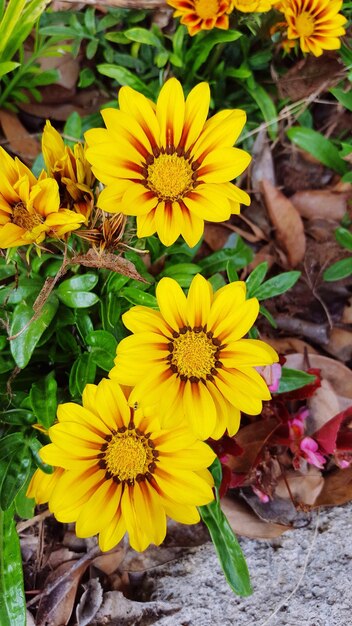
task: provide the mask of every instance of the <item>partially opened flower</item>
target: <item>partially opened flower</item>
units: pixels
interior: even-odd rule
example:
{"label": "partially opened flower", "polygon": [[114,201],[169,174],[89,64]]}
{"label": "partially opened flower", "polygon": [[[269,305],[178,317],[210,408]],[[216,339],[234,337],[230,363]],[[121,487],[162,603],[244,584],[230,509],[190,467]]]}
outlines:
{"label": "partially opened flower", "polygon": [[48,172],[59,184],[61,199],[65,206],[75,210],[88,218],[91,212],[93,206],[94,200],[93,190],[95,179],[90,166],[85,156],[85,150],[81,143],[76,143],[72,150],[69,146],[65,145],[63,139],[56,129],[52,127],[51,123],[47,120],[43,133],[42,140],[42,149],[44,161]]}
{"label": "partially opened flower", "polygon": [[339,49],[341,45],[340,37],[344,35],[346,31],[343,27],[347,20],[343,15],[339,13],[343,3],[342,0],[281,0],[278,4],[277,8],[284,13],[288,27],[287,32],[287,36],[288,40],[299,40],[301,50],[306,53],[310,52],[316,56],[320,56],[324,50],[332,50]]}
{"label": "partially opened flower", "polygon": [[108,129],[92,129],[85,134],[88,146],[86,155],[97,178],[107,186],[99,195],[98,206],[104,211],[137,216],[137,237],[146,237],[156,232],[164,245],[172,245],[181,233],[190,247],[196,245],[203,233],[205,220],[219,222],[228,219],[232,213],[238,213],[240,209],[239,202],[250,204],[249,196],[229,182],[244,171],[250,160],[250,156],[242,150],[232,147],[243,127],[246,117],[243,110],[223,110],[207,120],[210,98],[209,84],[202,83],[193,88],[185,101],[181,85],[174,77],[166,82],[161,90],[156,106],[147,98],[130,87],[122,87],[119,92],[120,110],[105,109],[101,112]]}
{"label": "partially opened flower", "polygon": [[268,12],[273,6],[276,0],[233,0],[233,7],[238,10],[242,12],[250,13],[257,12]]}
{"label": "partially opened flower", "polygon": [[34,497],[39,502],[49,501],[49,508],[60,522],[76,522],[76,532],[79,537],[88,537],[99,533],[99,544],[102,550],[109,550],[119,542],[127,531],[131,545],[135,550],[143,551],[151,542],[159,545],[166,536],[166,515],[184,524],[195,524],[200,520],[197,506],[206,504],[213,500],[212,477],[207,469],[216,457],[209,446],[198,440],[184,424],[170,430],[161,429],[158,419],[140,409],[130,409],[121,388],[113,381],[104,379],[97,385],[87,385],[83,394],[83,406],[72,403],[61,404],[58,408],[58,422],[48,430],[52,442],[40,450],[43,461],[57,467],[51,478],[40,470],[35,473],[28,490],[28,497]]}
{"label": "partially opened flower", "polygon": [[77,229],[84,220],[83,216],[67,209],[60,209],[60,200],[58,184],[55,180],[47,177],[43,171],[38,181],[30,170],[17,158],[13,159],[0,146],[0,248],[8,248],[31,244],[40,244],[47,236],[59,238],[68,233]]}
{"label": "partially opened flower", "polygon": [[169,5],[176,9],[174,13],[174,17],[181,17],[181,23],[186,26],[191,37],[202,30],[210,30],[214,28],[229,29],[229,19],[228,15],[232,10],[232,0],[166,0]]}
{"label": "partially opened flower", "polygon": [[270,346],[259,340],[243,339],[254,323],[259,311],[259,302],[254,298],[247,300],[245,282],[235,282],[221,288],[214,294],[210,283],[200,275],[196,275],[191,284],[187,298],[176,281],[170,278],[162,278],[157,287],[156,293],[160,311],[152,310],[144,306],[135,306],[122,316],[124,323],[134,334],[122,340],[118,346],[115,366],[109,375],[122,384],[135,385],[129,400],[156,407],[163,424],[167,427],[186,419],[199,439],[213,438],[218,439],[228,430],[229,435],[235,434],[239,426],[241,410],[253,415],[260,413],[263,401],[271,398],[267,384],[254,367],[268,365],[278,360],[277,354]]}

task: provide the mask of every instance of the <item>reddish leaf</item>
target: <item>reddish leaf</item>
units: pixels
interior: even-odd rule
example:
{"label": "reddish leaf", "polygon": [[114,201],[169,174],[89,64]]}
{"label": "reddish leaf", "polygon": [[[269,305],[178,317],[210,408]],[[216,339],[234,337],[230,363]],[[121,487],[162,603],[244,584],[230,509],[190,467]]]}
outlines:
{"label": "reddish leaf", "polygon": [[[337,444],[340,429],[344,422],[352,418],[352,406],[351,406],[334,417],[327,422],[318,430],[312,436],[319,444],[326,454],[333,454],[337,447],[345,449],[344,444],[345,442],[342,436],[341,446]],[[352,433],[346,433],[347,435]]]}

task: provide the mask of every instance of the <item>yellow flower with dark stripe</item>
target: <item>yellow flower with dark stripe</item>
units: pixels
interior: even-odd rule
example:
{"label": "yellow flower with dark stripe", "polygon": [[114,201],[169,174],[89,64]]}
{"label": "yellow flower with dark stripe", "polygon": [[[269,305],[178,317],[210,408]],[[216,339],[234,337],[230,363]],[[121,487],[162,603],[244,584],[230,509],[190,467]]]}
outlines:
{"label": "yellow flower with dark stripe", "polygon": [[8,248],[32,244],[40,244],[47,237],[60,238],[78,228],[84,220],[83,216],[67,209],[60,209],[60,203],[59,188],[57,182],[51,178],[47,178],[43,171],[38,180],[32,173],[18,158],[14,159],[8,155],[4,149],[0,147],[0,248]]}
{"label": "yellow flower with dark stripe", "polygon": [[233,0],[233,7],[238,10],[242,12],[248,13],[259,12],[268,12],[273,6],[276,0]]}
{"label": "yellow flower with dark stripe", "polygon": [[83,215],[88,219],[94,203],[94,196],[93,191],[95,179],[90,166],[85,156],[85,149],[83,145],[79,143],[75,144],[72,149],[64,143],[62,138],[56,129],[52,127],[51,123],[47,119],[42,138],[42,149],[45,165],[50,176],[56,180],[59,186],[62,201],[65,205]]}
{"label": "yellow flower with dark stripe", "polygon": [[272,364],[278,360],[277,354],[270,346],[259,340],[243,339],[253,325],[259,311],[259,302],[254,298],[247,300],[245,283],[238,281],[225,286],[214,294],[210,283],[198,274],[192,281],[187,298],[176,281],[170,278],[162,278],[157,287],[156,293],[160,311],[152,310],[144,306],[135,306],[123,315],[124,324],[133,334],[122,340],[118,346],[115,364],[109,376],[122,384],[135,386],[130,397],[131,402],[137,401],[146,406],[156,407],[163,425],[167,427],[186,419],[197,437],[204,440],[210,437],[218,439],[228,430],[229,435],[234,435],[238,429],[241,410],[254,415],[260,413],[263,401],[271,398],[267,385],[254,367]]}
{"label": "yellow flower with dark stripe", "polygon": [[299,44],[302,51],[306,53],[311,53],[316,56],[320,56],[324,50],[332,50],[339,49],[341,45],[340,37],[344,35],[346,31],[343,27],[347,20],[343,15],[339,13],[343,4],[342,0],[281,0],[278,5],[277,8],[284,13],[288,27],[287,32],[287,36],[288,40],[299,40]]}
{"label": "yellow flower with dark stripe", "polygon": [[166,515],[184,524],[197,523],[200,519],[197,507],[213,500],[213,480],[208,468],[216,457],[209,446],[197,440],[187,426],[181,424],[171,430],[161,428],[159,420],[141,409],[130,409],[124,393],[116,382],[104,379],[97,385],[86,385],[83,395],[83,406],[72,403],[61,404],[58,408],[58,423],[49,429],[51,443],[41,449],[40,454],[45,462],[56,467],[54,474],[49,476],[37,469],[26,494],[41,503],[49,500],[49,508],[60,522],[76,522],[76,532],[79,537],[88,537],[99,533],[99,545],[102,550],[111,550],[128,531],[131,546],[138,551],[145,550],[150,543],[158,545],[164,540],[166,533]]}
{"label": "yellow flower with dark stripe", "polygon": [[228,15],[232,10],[232,0],[166,0],[171,7],[175,8],[174,17],[181,17],[181,23],[186,26],[191,37],[202,30],[210,30],[214,28],[218,28],[227,30],[229,27],[229,19]]}
{"label": "yellow flower with dark stripe", "polygon": [[137,216],[137,237],[146,237],[156,232],[164,245],[172,245],[181,233],[189,246],[195,246],[203,234],[204,220],[221,222],[240,210],[239,202],[249,204],[249,196],[230,182],[245,170],[250,161],[250,156],[244,151],[232,147],[241,132],[246,119],[244,110],[223,110],[207,120],[211,92],[207,83],[202,83],[192,89],[185,102],[181,85],[174,77],[166,82],[161,90],[156,106],[146,97],[129,87],[122,87],[119,92],[120,110],[105,109],[101,112],[108,129],[92,129],[85,134],[88,145],[86,155],[97,178],[107,186],[99,195],[98,206],[104,211]]}

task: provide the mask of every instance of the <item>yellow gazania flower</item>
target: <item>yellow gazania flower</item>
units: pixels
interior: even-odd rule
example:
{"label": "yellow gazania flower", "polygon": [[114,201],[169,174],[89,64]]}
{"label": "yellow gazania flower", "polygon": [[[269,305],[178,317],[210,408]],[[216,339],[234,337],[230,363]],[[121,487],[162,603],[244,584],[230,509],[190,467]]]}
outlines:
{"label": "yellow gazania flower", "polygon": [[273,6],[276,0],[233,0],[233,7],[242,12],[250,13],[257,12],[268,12]]}
{"label": "yellow gazania flower", "polygon": [[288,40],[292,40],[299,39],[300,49],[306,53],[310,52],[316,56],[320,56],[324,50],[332,50],[339,49],[341,45],[340,37],[344,35],[346,31],[343,27],[347,20],[343,15],[339,13],[343,3],[342,0],[284,0],[279,2],[277,8],[284,13],[286,21],[288,26],[287,33]]}
{"label": "yellow gazania flower", "polygon": [[76,143],[72,149],[64,144],[63,139],[55,128],[54,129],[48,119],[44,128],[42,139],[42,149],[44,161],[49,174],[58,182],[63,202],[70,208],[85,216],[86,221],[90,214],[93,206],[94,199],[93,190],[95,179],[90,166],[85,156],[85,149],[80,143]]}
{"label": "yellow gazania flower", "polygon": [[229,20],[228,15],[232,10],[232,0],[166,0],[169,5],[176,9],[174,13],[174,17],[181,17],[181,23],[186,26],[190,35],[193,36],[201,30],[210,30],[214,28],[229,29]]}
{"label": "yellow gazania flower", "polygon": [[48,430],[52,443],[41,449],[40,454],[43,460],[57,468],[51,478],[38,469],[32,480],[26,495],[35,498],[38,502],[49,501],[49,508],[60,522],[76,522],[76,532],[79,537],[88,537],[99,533],[99,545],[103,551],[112,549],[128,531],[131,547],[139,551],[145,550],[151,542],[159,545],[166,536],[166,515],[186,525],[199,522],[198,506],[206,504],[213,500],[213,481],[208,468],[216,457],[209,446],[197,440],[188,428],[181,425],[171,430],[162,429],[158,420],[153,416],[148,415],[139,408],[131,410],[121,388],[113,381],[104,379],[97,385],[87,385],[83,393],[83,406],[72,403],[61,404],[58,408],[58,422]]}
{"label": "yellow gazania flower", "polygon": [[204,220],[219,222],[228,219],[232,213],[239,213],[239,202],[250,204],[249,196],[229,182],[244,171],[251,158],[246,152],[232,147],[243,127],[246,117],[243,110],[223,110],[206,121],[210,99],[210,91],[207,83],[201,83],[192,89],[185,102],[181,84],[173,78],[167,81],[161,90],[156,106],[144,96],[126,85],[119,90],[120,110],[104,109],[102,113],[107,129],[92,129],[85,134],[88,145],[87,157],[97,178],[107,186],[99,195],[98,206],[104,211],[137,216],[137,237],[147,237],[156,231],[161,241],[168,246],[181,234],[189,246],[194,247],[201,237],[204,229]]}
{"label": "yellow gazania flower", "polygon": [[61,237],[65,234],[77,229],[84,220],[83,216],[66,209],[60,209],[59,189],[55,180],[46,177],[44,171],[37,180],[30,170],[17,158],[13,159],[0,147],[0,248],[8,248],[31,244],[40,244],[46,236],[55,237]]}
{"label": "yellow gazania flower", "polygon": [[156,293],[160,312],[136,305],[122,316],[124,323],[134,334],[122,340],[118,346],[115,366],[110,373],[110,377],[123,384],[135,386],[130,397],[131,402],[138,401],[147,406],[156,406],[163,424],[167,427],[186,418],[197,437],[204,440],[210,437],[217,439],[223,435],[226,428],[231,436],[238,430],[241,410],[253,415],[261,412],[262,400],[267,400],[271,397],[266,383],[254,368],[261,365],[268,365],[278,360],[277,354],[270,346],[259,340],[242,339],[252,326],[259,312],[259,302],[254,298],[247,300],[245,283],[238,281],[225,286],[213,294],[211,284],[200,275],[196,275],[191,284],[187,298],[176,281],[170,278],[162,278],[157,287]]}

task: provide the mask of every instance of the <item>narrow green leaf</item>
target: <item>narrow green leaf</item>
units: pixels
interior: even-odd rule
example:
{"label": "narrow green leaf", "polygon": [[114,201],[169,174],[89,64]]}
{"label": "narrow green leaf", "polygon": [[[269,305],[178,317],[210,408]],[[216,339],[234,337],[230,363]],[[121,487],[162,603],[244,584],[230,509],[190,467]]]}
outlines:
{"label": "narrow green leaf", "polygon": [[135,27],[124,31],[124,35],[130,40],[136,42],[160,48],[162,46],[161,42],[158,37],[151,32],[143,28],[139,27]]}
{"label": "narrow green leaf", "polygon": [[344,107],[350,111],[352,111],[352,92],[350,91],[344,91],[343,89],[336,87],[330,89],[330,91],[335,97]]}
{"label": "narrow green leaf", "polygon": [[249,596],[252,592],[247,565],[240,546],[234,533],[226,517],[221,508],[218,492],[222,478],[222,473],[220,460],[216,458],[210,469],[214,479],[216,495],[216,499],[208,505],[199,507],[201,516],[208,529],[226,579],[232,590],[237,594],[243,596]]}
{"label": "narrow green leaf", "polygon": [[273,101],[269,95],[261,85],[255,83],[253,87],[246,87],[246,89],[250,95],[256,103],[261,111],[264,119],[268,125],[267,129],[269,135],[272,140],[276,139],[278,132],[278,114],[275,105]]}
{"label": "narrow green leaf", "polygon": [[10,347],[12,355],[18,367],[22,368],[26,367],[41,336],[53,319],[57,310],[59,303],[58,299],[52,294],[44,305],[40,314],[34,321],[30,322],[34,314],[33,309],[26,302],[22,302],[17,305],[14,311],[11,329],[11,335],[16,335],[20,333],[17,337],[10,342]]}
{"label": "narrow green leaf", "polygon": [[313,383],[316,379],[316,377],[303,371],[282,367],[282,373],[277,394],[286,393],[303,387],[308,384]]}
{"label": "narrow green leaf", "polygon": [[339,244],[343,247],[351,251],[352,251],[352,233],[348,230],[346,228],[340,227],[335,230],[335,237]]}
{"label": "narrow green leaf", "polygon": [[108,64],[97,64],[97,69],[100,73],[113,79],[120,85],[127,85],[138,91],[151,98],[155,95],[151,90],[140,78],[130,71],[124,67],[118,65]]}
{"label": "narrow green leaf", "polygon": [[[74,110],[68,117],[65,124],[63,132],[66,140],[66,143],[72,146],[82,138],[82,121],[80,115]],[[96,276],[93,274],[87,274],[84,276]],[[79,290],[90,290],[83,287]],[[79,278],[78,276],[74,278]]]}
{"label": "narrow green leaf", "polygon": [[83,353],[77,360],[77,365],[75,373],[76,384],[79,394],[82,395],[85,386],[89,383],[94,383],[95,379],[96,371],[96,365],[90,353]]}
{"label": "narrow green leaf", "polygon": [[255,297],[259,300],[264,300],[270,298],[275,297],[284,293],[288,290],[293,287],[298,280],[302,272],[296,271],[291,271],[289,272],[281,273],[271,278],[264,283],[251,290],[251,296]]}
{"label": "narrow green leaf", "polygon": [[9,460],[6,470],[5,470],[1,487],[0,500],[0,506],[3,511],[9,508],[13,502],[17,494],[27,479],[28,478],[31,466],[31,458],[27,446],[23,445],[22,447],[16,450]]}
{"label": "narrow green leaf", "polygon": [[53,371],[43,378],[32,384],[29,396],[33,411],[38,421],[44,428],[48,429],[54,422],[56,417],[57,403],[57,383],[55,379],[55,372]]}
{"label": "narrow green leaf", "polygon": [[120,295],[124,298],[131,303],[135,305],[141,305],[148,306],[154,309],[158,308],[157,300],[153,295],[144,292],[132,287],[126,287],[120,290]]}
{"label": "narrow green leaf", "polygon": [[257,266],[251,273],[246,280],[247,298],[253,297],[257,289],[262,283],[265,277],[268,270],[268,262],[265,261]]}
{"label": "narrow green leaf", "polygon": [[226,269],[229,283],[240,280],[237,271],[237,264],[235,259],[231,259],[227,262]]}
{"label": "narrow green leaf", "polygon": [[206,277],[218,272],[225,271],[229,260],[233,260],[233,269],[241,269],[251,262],[253,255],[252,251],[239,237],[234,248],[224,248],[202,259],[198,263]]}
{"label": "narrow green leaf", "polygon": [[0,511],[0,622],[1,626],[24,626],[26,623],[26,606],[24,592],[22,565],[20,546],[13,515],[13,509],[4,512]]}
{"label": "narrow green leaf", "polygon": [[198,35],[196,42],[189,49],[186,56],[186,63],[192,63],[191,69],[192,73],[195,73],[207,59],[215,45],[222,43],[234,42],[242,36],[242,33],[236,30],[221,31],[216,29],[209,33],[208,33],[203,36]]}
{"label": "narrow green leaf", "polygon": [[1,62],[0,65],[0,77],[1,77],[19,67],[20,65],[19,63],[11,61],[7,61],[5,62]]}
{"label": "narrow green leaf", "polygon": [[323,272],[323,276],[324,280],[330,282],[334,281],[341,280],[348,277],[352,274],[352,257],[350,257],[336,262]]}
{"label": "narrow green leaf", "polygon": [[347,164],[340,156],[337,148],[331,141],[318,132],[309,128],[299,127],[292,127],[287,132],[287,136],[293,143],[313,156],[322,163],[331,169],[337,172],[342,176],[346,173],[348,168]]}

